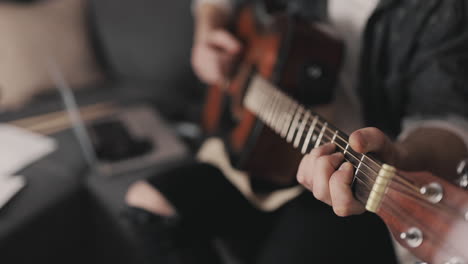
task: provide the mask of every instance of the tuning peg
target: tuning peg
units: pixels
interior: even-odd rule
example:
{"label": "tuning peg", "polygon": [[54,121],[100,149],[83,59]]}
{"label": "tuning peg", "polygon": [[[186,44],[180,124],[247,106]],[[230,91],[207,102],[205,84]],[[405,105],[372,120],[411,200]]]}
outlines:
{"label": "tuning peg", "polygon": [[406,232],[402,232],[400,235],[400,239],[404,240],[410,247],[415,248],[419,247],[423,242],[423,235],[422,231],[418,228],[414,227],[410,227]]}
{"label": "tuning peg", "polygon": [[457,168],[457,172],[459,176],[459,180],[458,178],[457,183],[460,187],[467,189],[468,189],[468,159],[464,159],[466,160],[463,160],[459,163]]}

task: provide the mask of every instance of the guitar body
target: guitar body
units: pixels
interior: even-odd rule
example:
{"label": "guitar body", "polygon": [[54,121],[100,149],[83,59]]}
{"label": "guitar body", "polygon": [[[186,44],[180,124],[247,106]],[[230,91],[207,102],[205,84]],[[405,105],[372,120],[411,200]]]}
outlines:
{"label": "guitar body", "polygon": [[216,86],[210,87],[202,118],[202,125],[206,133],[210,135],[222,135],[233,166],[249,173],[254,183],[258,181],[280,187],[295,184],[295,176],[302,155],[272,130],[259,121],[255,115],[244,107],[243,98],[251,77],[255,73],[277,85],[282,91],[308,106],[319,105],[328,103],[332,100],[336,77],[339,70],[342,54],[342,47],[341,43],[308,22],[283,15],[278,15],[267,17],[268,22],[261,22],[257,10],[254,6],[248,6],[240,10],[235,27],[234,33],[243,43],[243,52],[231,79],[224,87]]}

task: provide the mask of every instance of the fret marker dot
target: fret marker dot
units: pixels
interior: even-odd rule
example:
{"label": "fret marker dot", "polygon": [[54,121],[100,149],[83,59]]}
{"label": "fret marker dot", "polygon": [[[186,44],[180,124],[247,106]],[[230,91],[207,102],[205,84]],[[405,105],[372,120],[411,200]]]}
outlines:
{"label": "fret marker dot", "polygon": [[312,140],[312,141],[316,141],[317,140],[317,136],[315,135],[313,135]]}

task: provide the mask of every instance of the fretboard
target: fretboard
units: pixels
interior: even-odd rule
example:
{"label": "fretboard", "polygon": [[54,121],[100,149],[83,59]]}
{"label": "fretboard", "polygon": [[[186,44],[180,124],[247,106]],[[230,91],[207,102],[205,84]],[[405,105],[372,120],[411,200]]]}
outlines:
{"label": "fretboard", "polygon": [[253,78],[248,88],[243,104],[268,126],[296,148],[304,154],[309,152],[313,149],[329,142],[334,143],[337,147],[337,151],[343,153],[346,160],[352,164],[363,176],[357,179],[363,184],[370,184],[376,177],[381,167],[382,163],[371,156],[359,153],[350,148],[347,135],[335,127],[320,116],[309,109],[298,103],[289,96],[264,79],[260,76],[256,74]]}

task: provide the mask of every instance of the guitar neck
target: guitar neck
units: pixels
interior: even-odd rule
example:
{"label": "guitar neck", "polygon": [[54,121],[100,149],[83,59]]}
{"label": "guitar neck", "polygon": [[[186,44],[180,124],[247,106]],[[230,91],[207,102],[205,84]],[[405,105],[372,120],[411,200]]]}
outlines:
{"label": "guitar neck", "polygon": [[314,148],[330,142],[337,146],[337,151],[344,154],[344,158],[356,168],[356,172],[361,173],[362,177],[355,177],[354,185],[366,185],[365,188],[355,188],[361,191],[355,195],[361,202],[365,204],[369,195],[371,187],[382,167],[382,163],[371,156],[359,153],[350,148],[347,135],[335,127],[319,115],[299,103],[257,74],[251,81],[244,99],[244,105],[268,126],[288,142],[293,144],[293,146],[304,154],[309,152]]}
{"label": "guitar neck", "polygon": [[[412,176],[408,174],[397,173],[394,167],[384,164],[369,155],[357,153],[349,147],[348,136],[321,117],[300,104],[258,75],[253,77],[244,98],[244,105],[274,131],[304,154],[321,145],[330,142],[337,146],[337,151],[343,153],[346,160],[353,164],[355,168],[354,182],[355,198],[365,205],[367,210],[378,214],[387,225],[397,241],[423,260],[433,263],[466,263],[468,256],[466,249],[468,242],[467,236],[468,228],[468,195],[465,191],[454,186],[433,175],[421,172]],[[423,225],[430,219],[435,225]]]}

